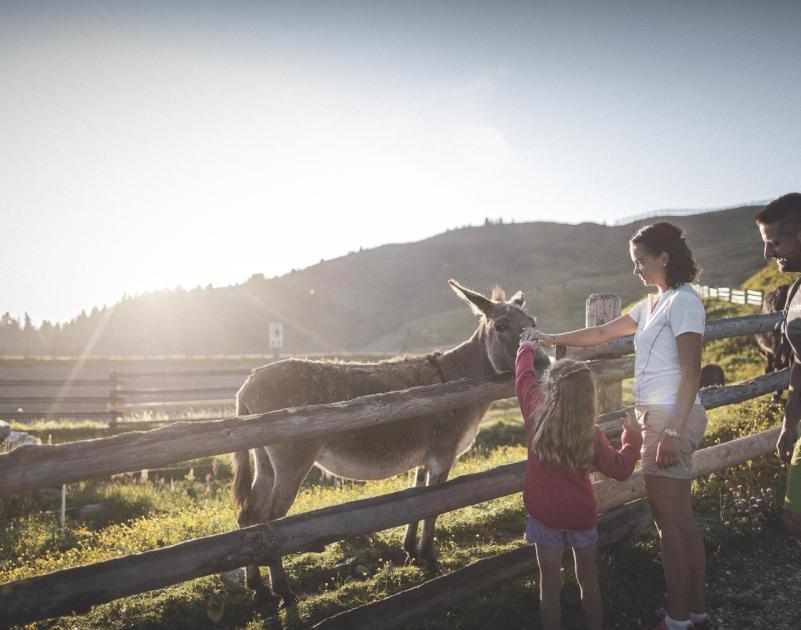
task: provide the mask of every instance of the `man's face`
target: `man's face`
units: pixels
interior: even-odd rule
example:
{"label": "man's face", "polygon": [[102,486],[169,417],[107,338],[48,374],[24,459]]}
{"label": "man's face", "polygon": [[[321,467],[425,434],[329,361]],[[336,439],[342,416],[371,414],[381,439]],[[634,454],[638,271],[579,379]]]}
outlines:
{"label": "man's face", "polygon": [[764,257],[768,259],[775,258],[781,272],[792,272],[801,271],[801,233],[794,233],[790,231],[781,231],[779,222],[771,224],[759,224],[759,229],[764,245]]}

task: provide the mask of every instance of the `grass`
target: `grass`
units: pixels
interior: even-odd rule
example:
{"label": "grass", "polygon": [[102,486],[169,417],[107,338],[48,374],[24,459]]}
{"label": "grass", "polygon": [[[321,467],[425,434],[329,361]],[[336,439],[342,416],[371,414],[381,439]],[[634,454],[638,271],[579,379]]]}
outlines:
{"label": "grass", "polygon": [[[229,531],[237,527],[229,500],[230,466],[228,457],[198,459],[161,471],[69,484],[67,526],[61,531],[57,515],[58,497],[50,491],[0,500],[0,583],[156,548],[201,536]],[[285,562],[294,589],[303,596],[296,607],[281,613],[279,623],[283,628],[307,628],[336,612],[412,587],[431,577],[420,566],[405,566],[400,548],[404,529],[400,527],[328,545],[323,553],[292,554]],[[241,582],[210,576],[98,606],[86,614],[38,622],[30,628],[272,628],[278,625],[254,609]],[[693,482],[695,509],[711,556],[744,544],[777,526],[783,492],[783,475],[776,459],[768,456]],[[599,568],[608,620],[622,627],[637,627],[639,616],[662,605],[663,584],[655,532],[650,529],[599,554]],[[525,515],[519,494],[448,513],[438,518],[436,544],[443,573],[520,545]],[[409,627],[433,629],[504,627],[536,627],[536,580],[533,576],[465,602],[456,602],[448,609]],[[456,465],[450,477],[481,471],[526,458],[518,408],[505,404],[490,410],[474,447]],[[783,410],[769,395],[737,405],[709,411],[710,424],[702,447],[775,427]],[[409,474],[374,482],[337,481],[336,486],[322,485],[313,473],[303,486],[291,514],[404,489],[411,482]],[[729,339],[707,343],[703,361],[722,364],[730,383],[758,375],[762,363],[751,340]],[[564,628],[582,627],[577,588],[571,568],[565,568]],[[745,314],[746,307],[711,301],[707,306],[709,319]]]}

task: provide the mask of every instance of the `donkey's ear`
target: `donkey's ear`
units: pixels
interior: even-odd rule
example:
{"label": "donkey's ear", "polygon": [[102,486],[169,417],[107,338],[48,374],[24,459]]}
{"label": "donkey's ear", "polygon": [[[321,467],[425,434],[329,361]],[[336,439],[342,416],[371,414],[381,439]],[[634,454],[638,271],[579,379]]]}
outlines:
{"label": "donkey's ear", "polygon": [[507,302],[507,303],[516,305],[522,308],[525,304],[525,298],[524,293],[519,289]]}
{"label": "donkey's ear", "polygon": [[456,294],[469,305],[474,314],[482,314],[489,317],[493,311],[494,305],[492,301],[480,294],[461,286],[458,282],[453,279],[449,279],[449,284]]}

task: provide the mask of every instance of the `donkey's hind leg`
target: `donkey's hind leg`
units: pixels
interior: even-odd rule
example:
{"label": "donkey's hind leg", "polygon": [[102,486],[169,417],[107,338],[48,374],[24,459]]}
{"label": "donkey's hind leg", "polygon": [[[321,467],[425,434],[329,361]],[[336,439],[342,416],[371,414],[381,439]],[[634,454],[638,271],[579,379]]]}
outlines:
{"label": "donkey's hind leg", "polygon": [[[315,462],[317,454],[317,449],[304,449],[293,445],[292,449],[280,452],[272,451],[270,456],[275,474],[275,482],[273,487],[270,520],[281,518],[286,515],[296,497],[300,487]],[[269,566],[271,588],[274,595],[280,598],[285,606],[291,606],[296,602],[297,597],[290,587],[281,558]]]}
{"label": "donkey's hind leg", "polygon": [[[417,535],[418,521],[408,523],[404,537],[403,548],[406,554],[406,563],[412,563],[418,556],[417,543]],[[425,466],[419,466],[416,471],[415,480],[413,487],[424,487],[426,484],[427,471]]]}
{"label": "donkey's hind leg", "polygon": [[[240,518],[239,526],[243,527],[267,521],[272,508],[272,496],[274,481],[274,472],[269,456],[264,448],[257,448],[253,450],[255,463],[255,474],[251,489],[249,509],[247,513]],[[254,601],[261,607],[269,608],[277,610],[278,603],[273,596],[270,590],[262,581],[258,565],[253,564],[245,566],[247,587],[254,591]]]}
{"label": "donkey's hind leg", "polygon": [[[437,572],[439,567],[433,545],[434,536],[437,517],[435,516],[423,520],[423,522],[418,550],[418,559],[425,563],[433,572]],[[444,466],[440,461],[433,464],[429,464],[429,472],[427,478],[427,486],[431,486],[446,482],[453,462],[452,461]]]}

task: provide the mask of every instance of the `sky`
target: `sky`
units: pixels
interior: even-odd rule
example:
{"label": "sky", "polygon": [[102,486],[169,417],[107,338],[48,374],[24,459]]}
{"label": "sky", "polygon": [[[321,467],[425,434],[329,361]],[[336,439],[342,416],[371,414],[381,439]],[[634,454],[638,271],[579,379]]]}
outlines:
{"label": "sky", "polygon": [[4,2],[0,0],[0,311],[56,323],[130,295],[163,288],[235,285],[260,272],[269,278],[364,248],[423,239],[456,227],[483,224],[486,217],[508,221],[613,222],[637,214],[666,209],[714,209],[770,199],[801,188],[801,3],[716,1],[492,2],[448,1],[202,2]]}

